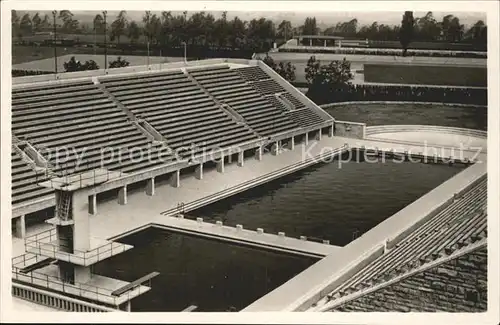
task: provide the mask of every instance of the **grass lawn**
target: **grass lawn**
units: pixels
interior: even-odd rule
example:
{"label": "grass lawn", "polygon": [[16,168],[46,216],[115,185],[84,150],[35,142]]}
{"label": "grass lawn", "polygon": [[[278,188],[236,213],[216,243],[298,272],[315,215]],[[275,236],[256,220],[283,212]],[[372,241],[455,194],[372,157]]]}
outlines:
{"label": "grass lawn", "polygon": [[[13,65],[32,61],[45,59],[54,57],[54,49],[51,47],[44,47],[22,46],[12,46],[12,63]],[[66,50],[63,48],[57,48],[58,55],[70,54],[74,53],[75,48],[66,48]]]}
{"label": "grass lawn", "polygon": [[404,64],[400,65],[370,64],[364,64],[364,78],[365,82],[389,83],[408,84],[446,85],[455,86],[487,87],[487,71],[486,67],[465,67],[412,65]]}

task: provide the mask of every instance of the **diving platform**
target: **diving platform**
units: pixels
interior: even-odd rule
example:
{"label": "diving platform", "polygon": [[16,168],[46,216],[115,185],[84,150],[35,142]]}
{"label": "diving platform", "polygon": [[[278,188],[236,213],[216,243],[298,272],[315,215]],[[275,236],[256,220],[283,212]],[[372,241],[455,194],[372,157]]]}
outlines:
{"label": "diving platform", "polygon": [[74,249],[71,253],[66,250],[68,244],[57,238],[57,231],[56,227],[51,229],[38,233],[25,239],[25,244],[26,252],[39,255],[47,258],[51,258],[81,266],[89,266],[101,261],[129,250],[133,248],[133,246],[111,241],[104,240],[91,237],[89,242],[90,244],[89,249],[85,251]]}
{"label": "diving platform", "polygon": [[53,258],[46,258],[39,261],[24,267],[20,269],[19,270],[20,273],[25,274],[32,272],[38,269],[43,268],[47,266],[56,262],[57,262],[57,260]]}
{"label": "diving platform", "polygon": [[119,294],[111,294],[131,284],[131,282],[124,281],[95,274],[93,274],[89,281],[84,283],[78,282],[71,283],[64,281],[60,278],[58,267],[55,265],[48,265],[42,269],[26,273],[21,273],[18,269],[16,273],[13,269],[13,280],[21,283],[49,289],[61,293],[71,296],[88,300],[111,306],[117,307],[124,304],[137,297],[151,290],[151,286],[142,285],[143,282],[134,284],[130,289]]}
{"label": "diving platform", "polygon": [[75,191],[79,189],[90,187],[102,184],[111,180],[117,179],[123,175],[122,173],[105,169],[97,169],[81,173],[52,178],[46,181],[39,183],[38,185],[43,187],[52,188],[56,190],[67,191]]}
{"label": "diving platform", "polygon": [[[130,250],[133,246],[90,236],[88,198],[97,186],[120,177],[122,173],[101,169],[97,169],[88,172],[52,178],[38,185],[54,189],[56,201],[55,217],[48,220],[54,227],[25,238],[24,244],[25,254],[13,259],[12,264],[12,280],[34,290],[41,287],[66,296],[101,305],[111,306],[115,309],[131,310],[131,300],[150,290],[150,286],[142,285],[159,274],[154,272],[131,282],[111,278],[92,273],[91,265]],[[44,301],[51,301],[46,296]]]}

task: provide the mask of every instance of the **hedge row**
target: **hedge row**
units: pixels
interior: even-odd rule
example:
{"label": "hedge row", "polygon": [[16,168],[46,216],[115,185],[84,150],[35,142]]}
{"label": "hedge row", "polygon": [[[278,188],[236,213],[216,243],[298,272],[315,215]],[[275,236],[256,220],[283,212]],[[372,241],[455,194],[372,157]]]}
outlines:
{"label": "hedge row", "polygon": [[367,85],[349,85],[344,87],[340,87],[333,89],[318,89],[310,88],[306,95],[318,105],[337,102],[362,101],[401,101],[424,102],[432,102],[455,103],[481,105],[487,105],[487,89],[458,88],[448,87],[405,86],[389,86]]}
{"label": "hedge row", "polygon": [[31,70],[24,70],[12,69],[12,77],[32,76],[39,75],[52,74],[54,73],[53,71],[49,71]]}
{"label": "hedge row", "polygon": [[[402,49],[388,49],[344,48],[335,48],[313,47],[283,47],[278,50],[279,52],[300,53],[311,53],[334,54],[345,54],[368,55],[395,56],[402,56]],[[430,57],[450,57],[473,58],[487,58],[487,52],[456,51],[450,51],[442,50],[444,51],[426,50],[407,50],[407,56]]]}

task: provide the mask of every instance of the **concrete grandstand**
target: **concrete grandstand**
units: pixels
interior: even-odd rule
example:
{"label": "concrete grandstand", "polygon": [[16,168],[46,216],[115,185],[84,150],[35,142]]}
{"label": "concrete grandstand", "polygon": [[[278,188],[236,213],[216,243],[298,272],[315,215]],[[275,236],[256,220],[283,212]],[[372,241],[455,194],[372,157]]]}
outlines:
{"label": "concrete grandstand", "polygon": [[[59,200],[53,188],[41,186],[51,180],[86,175],[102,167],[113,174],[113,178],[91,184],[85,211],[72,211],[90,219],[89,234],[113,243],[114,238],[154,223],[195,232],[204,232],[288,250],[301,250],[323,257],[320,261],[247,307],[245,311],[484,311],[486,307],[487,224],[486,205],[486,132],[454,128],[394,127],[369,128],[364,124],[336,120],[259,60],[214,59],[187,63],[181,62],[125,68],[17,78],[13,79],[12,102],[12,223],[15,257],[14,264],[24,261],[22,267],[13,265],[13,292],[16,297],[54,308],[71,311],[109,311],[130,310],[130,293],[141,288],[143,281],[117,284],[122,291],[113,302],[63,290],[31,281],[27,275],[53,269],[54,260],[43,263],[30,252],[22,254],[23,240],[32,240],[38,233],[26,228],[26,219],[43,220],[60,213],[60,207],[52,210]],[[466,164],[468,168],[343,248],[279,235],[264,234],[262,229],[246,233],[240,227],[229,229],[203,226],[203,221],[180,220],[179,213],[249,188],[317,162],[318,157],[338,155],[352,149],[368,150],[374,155],[399,155],[406,159]],[[144,181],[146,196],[153,197],[166,187],[171,195],[168,203],[145,202],[151,207],[140,221],[125,211],[129,201],[128,186]],[[469,148],[459,156],[454,149],[431,154],[416,139],[415,133],[428,136],[430,131],[440,144],[456,148],[465,141],[483,146],[479,153]],[[98,219],[98,195],[116,189],[118,206],[115,201],[102,203],[106,216]],[[311,151],[313,158],[305,160],[298,146],[308,147],[313,142],[320,144]],[[189,188],[191,179],[201,182],[209,183],[204,190]],[[216,172],[203,174],[206,163],[216,163]],[[258,170],[253,174],[239,175],[237,169]],[[425,303],[415,304],[423,293],[427,294]],[[73,152],[60,152],[63,146],[74,148]],[[168,185],[155,184],[160,179],[168,179]],[[180,178],[187,169],[190,179]],[[150,159],[143,159],[142,151],[147,151]],[[121,224],[111,231],[109,224]],[[86,284],[67,283],[67,287]]]}

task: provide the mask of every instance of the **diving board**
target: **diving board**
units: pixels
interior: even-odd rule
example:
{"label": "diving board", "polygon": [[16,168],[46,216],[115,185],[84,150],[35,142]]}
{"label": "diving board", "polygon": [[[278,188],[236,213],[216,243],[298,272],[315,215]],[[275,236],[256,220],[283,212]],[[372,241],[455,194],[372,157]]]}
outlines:
{"label": "diving board", "polygon": [[111,293],[112,296],[119,296],[128,291],[132,290],[136,287],[140,286],[143,282],[147,281],[159,275],[161,273],[157,272],[152,272],[140,278],[121,287],[117,289],[112,292]]}
{"label": "diving board", "polygon": [[47,258],[34,263],[20,269],[19,272],[24,274],[40,269],[53,263],[57,261],[56,259],[52,258]]}

